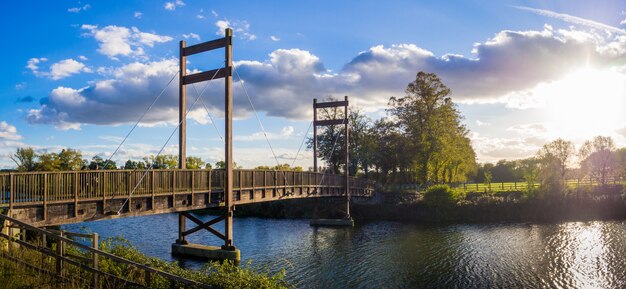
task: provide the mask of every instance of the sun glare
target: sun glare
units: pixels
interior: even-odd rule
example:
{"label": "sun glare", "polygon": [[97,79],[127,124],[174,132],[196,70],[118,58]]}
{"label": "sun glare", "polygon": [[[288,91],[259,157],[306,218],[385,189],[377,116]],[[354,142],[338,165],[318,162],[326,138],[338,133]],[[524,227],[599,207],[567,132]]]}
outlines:
{"label": "sun glare", "polygon": [[610,70],[583,69],[570,74],[560,80],[541,87],[537,92],[546,100],[547,116],[549,120],[546,124],[553,137],[561,137],[576,140],[586,139],[599,134],[614,134],[616,130],[624,126],[626,122],[625,106],[626,102],[626,79],[623,74]]}

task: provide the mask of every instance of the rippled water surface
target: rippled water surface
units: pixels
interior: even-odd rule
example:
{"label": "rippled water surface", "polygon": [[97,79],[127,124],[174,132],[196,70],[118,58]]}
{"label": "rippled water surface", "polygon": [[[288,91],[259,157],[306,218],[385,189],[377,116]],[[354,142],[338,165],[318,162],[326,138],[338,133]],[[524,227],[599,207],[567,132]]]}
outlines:
{"label": "rippled water surface", "polygon": [[[286,220],[247,218],[235,219],[234,231],[235,245],[241,249],[243,260],[251,259],[254,265],[267,266],[272,270],[287,269],[287,280],[302,288],[522,288],[626,288],[626,221],[571,222],[556,224],[495,224],[432,226],[422,226],[389,222],[377,222],[358,225],[354,228],[314,228],[309,226],[307,220]],[[170,253],[170,246],[177,236],[177,214],[147,216],[64,226],[66,230],[77,231],[82,229],[99,233],[102,237],[124,236],[145,253],[167,260],[174,260]],[[216,245],[221,244],[216,238],[202,232],[190,236],[190,242]],[[197,268],[202,262],[185,260],[183,265]]]}

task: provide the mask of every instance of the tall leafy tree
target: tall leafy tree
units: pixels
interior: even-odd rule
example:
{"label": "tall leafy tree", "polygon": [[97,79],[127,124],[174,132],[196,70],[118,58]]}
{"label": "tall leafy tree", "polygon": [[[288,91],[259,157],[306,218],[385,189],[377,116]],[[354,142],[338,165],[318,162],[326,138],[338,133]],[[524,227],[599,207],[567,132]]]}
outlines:
{"label": "tall leafy tree", "polygon": [[186,168],[189,169],[200,169],[204,167],[205,166],[205,162],[199,157],[191,156],[187,156],[186,159]]}
{"label": "tall leafy tree", "polygon": [[596,136],[591,140],[584,143],[579,151],[579,156],[581,160],[581,170],[590,176],[598,178],[602,184],[606,184],[608,177],[617,172],[619,165],[615,152],[616,148],[613,140],[611,137],[601,136]]}
{"label": "tall leafy tree", "polygon": [[544,170],[549,170],[551,171],[555,169],[557,170],[559,174],[561,179],[565,179],[565,175],[567,171],[568,165],[575,154],[575,148],[572,142],[564,140],[560,138],[549,143],[544,145],[538,154],[538,158],[541,163]]}
{"label": "tall leafy tree", "polygon": [[461,122],[462,118],[450,96],[450,90],[434,73],[418,72],[414,81],[410,83],[406,89],[404,97],[394,97],[390,98],[388,111],[392,116],[395,124],[398,128],[409,140],[409,145],[404,151],[406,156],[412,159],[412,168],[417,174],[417,181],[423,183],[442,182],[441,173],[444,167],[454,160],[462,162],[466,161],[475,164],[475,154],[467,137],[468,132]]}
{"label": "tall leafy tree", "polygon": [[32,147],[25,148],[18,148],[14,154],[9,157],[17,164],[17,169],[21,171],[32,171],[36,170],[37,166],[37,160],[38,156]]}

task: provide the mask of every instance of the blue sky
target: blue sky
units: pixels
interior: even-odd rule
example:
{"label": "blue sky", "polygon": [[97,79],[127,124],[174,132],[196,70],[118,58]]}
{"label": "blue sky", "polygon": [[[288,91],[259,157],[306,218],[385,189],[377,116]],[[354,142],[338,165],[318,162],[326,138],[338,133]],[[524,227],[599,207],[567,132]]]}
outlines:
{"label": "blue sky", "polygon": [[[312,98],[349,95],[352,104],[374,118],[382,117],[389,96],[400,96],[419,69],[436,73],[449,85],[464,117],[480,162],[530,157],[542,144],[561,136],[578,144],[598,134],[613,136],[619,146],[626,146],[626,10],[624,1],[224,1],[169,1],[12,1],[5,3],[0,21],[4,62],[0,69],[0,169],[15,166],[8,157],[17,147],[32,146],[41,151],[57,151],[64,147],[79,148],[88,159],[97,154],[107,158],[177,70],[178,40],[186,40],[189,45],[221,37],[219,33],[228,25],[235,30],[234,57],[237,67],[281,163],[292,163],[310,122]],[[222,159],[223,151],[219,134],[223,134],[221,81],[210,83],[203,97],[209,113],[199,104],[191,108],[188,127],[188,153],[212,162]],[[114,158],[119,163],[158,152],[177,123],[176,82],[164,94]],[[245,167],[276,164],[240,84],[235,82],[234,160]],[[189,58],[188,69],[206,70],[220,67],[222,52]],[[311,151],[300,152],[294,164],[306,167],[312,165]],[[166,153],[176,153],[176,137],[166,146]],[[188,87],[190,105],[197,98],[193,87]],[[209,121],[213,117],[219,133]]]}

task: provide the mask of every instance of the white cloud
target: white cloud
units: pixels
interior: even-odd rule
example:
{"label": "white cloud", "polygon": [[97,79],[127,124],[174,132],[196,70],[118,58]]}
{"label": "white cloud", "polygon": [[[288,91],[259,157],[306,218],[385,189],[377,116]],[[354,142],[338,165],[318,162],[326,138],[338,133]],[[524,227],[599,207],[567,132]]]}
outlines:
{"label": "white cloud", "polygon": [[86,4],[86,5],[78,7],[73,7],[68,9],[67,11],[71,13],[78,13],[82,10],[83,11],[87,10],[92,7],[88,4]]}
{"label": "white cloud", "polygon": [[575,24],[581,25],[617,34],[626,35],[626,30],[625,30],[595,21],[562,13],[559,13],[543,9],[539,9],[522,6],[512,6],[515,8],[522,10],[529,11],[536,14],[557,19],[570,23]]}
{"label": "white cloud", "polygon": [[166,2],[164,5],[164,9],[172,11],[175,10],[176,7],[174,3],[170,2]]}
{"label": "white cloud", "polygon": [[281,40],[280,39],[280,38],[276,36],[272,35],[270,37],[271,40],[276,42]]}
{"label": "white cloud", "polygon": [[[266,61],[237,60],[234,86],[235,117],[246,117],[251,111],[238,79],[239,74],[245,81],[245,85],[257,109],[267,115],[295,119],[309,119],[311,114],[310,106],[313,98],[350,95],[351,104],[368,109],[377,109],[385,107],[390,96],[403,96],[406,85],[415,79],[416,71],[434,72],[450,87],[455,101],[466,103],[503,103],[511,107],[528,107],[536,98],[531,93],[540,83],[556,81],[572,71],[589,65],[604,68],[624,65],[626,58],[626,38],[618,37],[609,38],[580,30],[557,31],[547,27],[540,31],[503,31],[484,42],[475,44],[472,58],[449,53],[440,57],[425,49],[412,44],[372,47],[358,54],[340,70],[335,72],[327,70],[320,58],[308,51],[297,49],[279,49],[271,53]],[[109,70],[110,79],[95,81],[79,93],[87,100],[79,108],[68,107],[51,97],[28,115],[29,121],[36,123],[73,123],[116,124],[134,121],[178,69],[177,59],[145,63],[133,63]],[[168,100],[156,106],[157,113],[150,116],[146,123],[170,122],[176,119],[177,93],[175,88],[170,88],[163,97]],[[223,108],[223,100],[212,98],[207,107],[218,116]],[[219,80],[207,90],[206,95],[216,95],[224,92]]]}
{"label": "white cloud", "polygon": [[281,140],[288,139],[294,135],[294,130],[293,126],[287,126],[283,127],[279,133],[266,132],[266,135],[261,131],[254,133],[250,135],[242,135],[234,136],[234,140],[239,141],[252,141],[265,140],[267,135],[267,139],[272,140],[280,139]]}
{"label": "white cloud", "polygon": [[164,5],[164,9],[171,11],[175,10],[177,7],[181,7],[185,6],[185,4],[184,2],[180,0],[176,0],[175,2],[166,2]]}
{"label": "white cloud", "polygon": [[49,77],[54,80],[57,80],[68,77],[74,74],[77,74],[81,72],[91,72],[91,69],[85,66],[84,64],[73,59],[65,59],[51,65],[50,70]]}
{"label": "white cloud", "polygon": [[189,39],[190,38],[195,39],[199,41],[200,41],[200,36],[198,34],[192,33],[188,33],[190,34],[183,34],[183,36],[185,39]]}
{"label": "white cloud", "polygon": [[88,59],[88,58],[82,55],[78,56],[78,59],[82,61],[87,61]]}
{"label": "white cloud", "polygon": [[626,138],[626,124],[625,126],[621,128],[616,131],[617,133],[625,138]]}
{"label": "white cloud", "polygon": [[216,17],[220,16],[218,14],[215,10],[211,10],[211,14],[215,17]]}
{"label": "white cloud", "polygon": [[476,124],[479,126],[489,126],[492,124],[488,122],[479,121],[481,120],[476,120]]}
{"label": "white cloud", "polygon": [[21,90],[25,88],[27,86],[26,82],[20,82],[22,83],[15,84],[15,89],[17,90]]}
{"label": "white cloud", "polygon": [[128,28],[126,27],[110,25],[98,30],[97,26],[85,24],[81,26],[81,29],[89,31],[86,36],[93,36],[99,43],[98,53],[99,52],[113,59],[118,59],[115,57],[119,55],[128,56],[139,56],[144,54],[143,46],[153,47],[155,43],[164,43],[172,40],[172,38],[168,36],[164,36],[156,34],[143,32],[135,27]]}
{"label": "white cloud", "polygon": [[135,11],[137,12],[133,12],[135,13],[133,14],[135,18],[140,19],[142,18],[143,14],[143,13],[139,11]]}
{"label": "white cloud", "polygon": [[216,35],[224,36],[225,30],[227,28],[231,28],[233,31],[233,37],[238,37],[245,40],[251,41],[257,39],[256,35],[249,32],[250,28],[250,24],[245,20],[239,21],[241,20],[232,20],[222,19],[224,20],[219,20],[215,22],[215,26],[219,28],[216,32]]}
{"label": "white cloud", "polygon": [[17,130],[15,126],[9,124],[5,121],[0,121],[0,140],[19,140],[23,137],[17,133]]}
{"label": "white cloud", "polygon": [[626,25],[626,19],[625,19],[621,21],[620,24],[621,25]]}
{"label": "white cloud", "polygon": [[204,19],[205,17],[205,16],[201,14],[197,14],[196,17],[198,19]]}
{"label": "white cloud", "polygon": [[30,58],[27,62],[26,68],[30,69],[35,75],[39,75],[40,71],[39,70],[39,64],[40,64],[49,60],[46,58]]}
{"label": "white cloud", "polygon": [[[51,65],[49,72],[41,71],[39,66],[42,62],[46,62],[48,60],[45,58],[31,58],[27,63],[27,68],[31,70],[34,75],[41,77],[48,77],[54,80],[58,80],[76,74],[83,72],[92,72],[90,68],[89,68],[83,63],[70,58],[68,59],[62,60]],[[79,56],[79,59],[83,58],[86,59],[84,56]]]}

